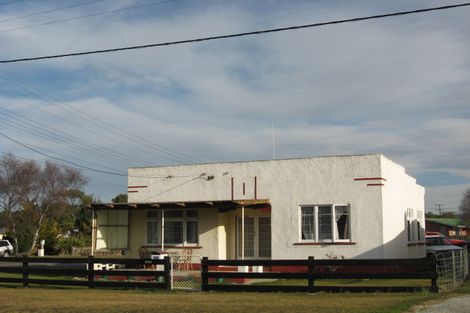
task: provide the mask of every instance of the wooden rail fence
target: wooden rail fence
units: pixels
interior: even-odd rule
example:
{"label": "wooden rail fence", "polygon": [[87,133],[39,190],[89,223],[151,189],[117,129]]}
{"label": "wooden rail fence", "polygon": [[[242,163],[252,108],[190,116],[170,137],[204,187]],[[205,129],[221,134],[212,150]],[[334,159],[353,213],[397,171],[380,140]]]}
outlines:
{"label": "wooden rail fence", "polygon": [[[169,257],[159,260],[126,259],[120,258],[95,258],[91,256],[87,258],[61,258],[39,257],[29,257],[25,255],[24,257],[10,258],[1,258],[0,262],[5,262],[12,263],[11,266],[0,266],[0,273],[5,273],[22,274],[22,278],[18,277],[0,277],[0,283],[20,283],[27,288],[30,284],[51,285],[84,286],[91,288],[99,287],[102,288],[140,288],[163,289],[171,289],[171,263]],[[41,276],[41,278],[31,278],[30,275],[34,275]],[[163,270],[156,269],[158,265],[163,265]],[[69,277],[67,279],[60,278],[63,276]],[[116,280],[110,278],[115,276]],[[111,266],[116,269],[110,269]]]}
{"label": "wooden rail fence", "polygon": [[[367,260],[363,259],[317,260],[312,257],[300,260],[210,260],[205,256],[201,262],[201,290],[206,291],[214,290],[229,291],[278,291],[315,292],[319,291],[340,292],[344,291],[355,292],[371,292],[375,291],[394,292],[415,291],[425,289],[438,292],[436,265],[436,260],[433,255],[420,259],[401,259]],[[27,287],[31,284],[81,286],[92,288],[132,288],[171,289],[171,261],[169,257],[154,260],[148,259],[98,258],[92,257],[82,258],[29,257],[25,256],[18,258],[0,258],[0,273],[15,273],[18,277],[0,277],[0,283],[16,283]],[[305,285],[290,285],[232,284],[220,283],[220,279],[234,279],[305,280]],[[430,284],[426,286],[387,286],[373,285],[374,279],[386,280],[391,279],[430,279]],[[337,280],[370,279],[366,286],[333,285],[315,284],[317,279],[326,280]],[[265,271],[237,271],[239,266],[245,267],[262,266]],[[5,267],[4,262],[12,264]],[[108,279],[112,277],[120,279]]]}
{"label": "wooden rail fence", "polygon": [[[346,291],[353,292],[372,292],[376,291],[395,292],[406,292],[422,290],[423,286],[319,286],[315,285],[315,279],[430,279],[430,285],[423,288],[434,292],[438,291],[437,282],[436,261],[433,255],[422,259],[397,259],[375,260],[344,259],[338,260],[315,260],[312,256],[305,260],[210,260],[206,257],[202,259],[202,290],[207,291],[211,290],[232,291],[256,291],[315,292],[319,291],[338,292]],[[289,286],[280,285],[220,284],[216,282],[221,279],[281,279],[308,280],[304,286],[293,285]],[[263,272],[235,272],[219,271],[221,266],[260,266],[271,268],[271,271]],[[273,271],[275,267],[300,268],[306,268],[306,271],[281,270]]]}

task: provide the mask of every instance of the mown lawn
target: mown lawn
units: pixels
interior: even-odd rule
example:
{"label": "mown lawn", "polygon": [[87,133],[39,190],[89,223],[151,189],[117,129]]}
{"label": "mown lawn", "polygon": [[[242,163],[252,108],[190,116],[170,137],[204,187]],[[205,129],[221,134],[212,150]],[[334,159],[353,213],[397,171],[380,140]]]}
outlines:
{"label": "mown lawn", "polygon": [[[344,287],[353,286],[376,286],[380,287],[391,286],[407,286],[429,287],[431,284],[430,279],[328,279],[319,279],[315,281],[315,286],[346,286]],[[259,285],[276,285],[299,286],[307,286],[308,282],[305,280],[283,279],[277,280],[262,281],[257,282],[255,281],[252,283]]]}
{"label": "mown lawn", "polygon": [[344,312],[352,313],[359,312],[402,312],[419,303],[440,297],[440,295],[432,294],[427,292],[417,293],[388,293],[358,294],[342,293],[338,294],[318,293],[313,294],[303,293],[250,293],[194,292],[196,293],[131,290],[105,290],[71,289],[6,287],[0,286],[0,296],[1,300],[0,311],[9,313],[22,312],[119,312],[222,312],[226,313],[237,312]]}

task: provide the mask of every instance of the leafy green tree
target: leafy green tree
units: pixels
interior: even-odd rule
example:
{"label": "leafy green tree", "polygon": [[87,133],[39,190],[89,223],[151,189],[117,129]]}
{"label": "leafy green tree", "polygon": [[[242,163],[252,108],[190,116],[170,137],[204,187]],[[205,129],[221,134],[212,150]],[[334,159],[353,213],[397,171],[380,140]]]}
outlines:
{"label": "leafy green tree", "polygon": [[467,225],[469,225],[470,223],[470,188],[465,191],[459,207],[462,217]]}
{"label": "leafy green tree", "polygon": [[115,197],[112,200],[113,203],[127,203],[128,201],[128,195],[126,194],[121,194],[123,193],[119,194]]}
{"label": "leafy green tree", "polygon": [[439,217],[439,215],[432,212],[426,212],[425,215],[426,218],[435,218]]}
{"label": "leafy green tree", "polygon": [[58,219],[54,219],[46,222],[40,230],[40,239],[46,239],[46,244],[45,249],[47,254],[56,254],[65,253],[67,254],[72,252],[72,247],[85,247],[91,245],[91,232],[92,228],[91,223],[91,210],[87,208],[93,201],[93,197],[84,193],[81,191],[74,190],[70,192],[71,201],[64,211],[64,214]]}

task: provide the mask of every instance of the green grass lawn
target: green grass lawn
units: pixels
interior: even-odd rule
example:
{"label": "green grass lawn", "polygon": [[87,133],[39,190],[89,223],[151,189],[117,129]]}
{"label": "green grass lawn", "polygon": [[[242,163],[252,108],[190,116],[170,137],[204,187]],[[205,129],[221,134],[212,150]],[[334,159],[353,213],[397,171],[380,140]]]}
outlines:
{"label": "green grass lawn", "polygon": [[[385,286],[423,286],[423,287],[432,285],[429,279],[329,279],[331,280],[323,279],[319,279],[315,281],[315,286],[346,286],[344,287],[353,286],[376,286],[380,287]],[[262,281],[259,282],[253,281],[253,284],[260,285],[271,285],[294,286],[307,286],[308,284],[307,280],[284,279],[280,279],[280,280]]]}
{"label": "green grass lawn", "polygon": [[[346,312],[350,313],[367,312],[377,313],[394,312],[406,312],[414,305],[430,301],[442,300],[453,294],[470,294],[470,282],[452,293],[436,294],[427,292],[409,293],[282,293],[216,292],[177,292],[133,290],[112,290],[79,288],[36,287],[26,288],[4,284],[0,284],[0,312],[10,313],[21,312],[70,312],[74,313],[91,312],[189,312],[222,312],[226,313],[239,312],[283,312]],[[371,285],[371,280],[348,281],[349,285]],[[281,280],[274,283],[279,284],[291,285],[293,281]],[[318,283],[331,283],[334,281],[318,281]],[[417,280],[410,280],[409,283],[414,285]],[[397,280],[403,285],[406,280]],[[346,285],[343,281],[334,282]],[[374,281],[375,286],[381,281]]]}
{"label": "green grass lawn", "polygon": [[402,312],[408,309],[413,305],[429,300],[436,299],[439,295],[424,292],[420,293],[395,293],[356,294],[342,293],[337,294],[319,293],[314,294],[302,293],[234,293],[212,292],[196,293],[129,290],[123,291],[111,290],[24,288],[0,287],[0,293],[2,300],[0,307],[0,312],[77,312],[178,312],[275,312],[346,312],[350,313],[365,312]]}

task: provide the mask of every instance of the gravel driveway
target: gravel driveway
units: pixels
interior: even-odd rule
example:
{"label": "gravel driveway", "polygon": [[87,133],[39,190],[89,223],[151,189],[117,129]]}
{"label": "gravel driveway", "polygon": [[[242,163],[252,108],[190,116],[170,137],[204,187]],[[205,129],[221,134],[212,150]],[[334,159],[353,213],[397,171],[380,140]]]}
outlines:
{"label": "gravel driveway", "polygon": [[448,299],[440,303],[435,304],[427,306],[420,306],[416,308],[413,312],[418,313],[447,313],[445,312],[454,313],[470,313],[470,295],[464,295],[466,296],[461,296],[453,298]]}

